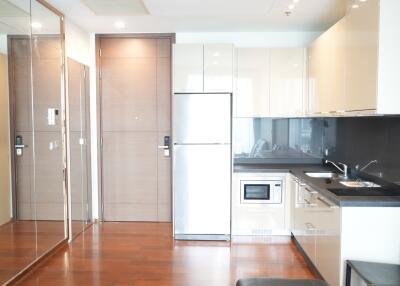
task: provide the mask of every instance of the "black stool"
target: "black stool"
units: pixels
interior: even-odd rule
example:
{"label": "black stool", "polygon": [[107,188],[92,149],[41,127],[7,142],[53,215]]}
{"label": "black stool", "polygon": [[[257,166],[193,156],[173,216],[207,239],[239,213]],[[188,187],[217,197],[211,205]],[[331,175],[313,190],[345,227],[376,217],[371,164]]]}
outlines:
{"label": "black stool", "polygon": [[241,279],[237,281],[236,286],[330,286],[324,281],[320,280],[298,279],[288,279],[268,278],[250,278],[246,279]]}

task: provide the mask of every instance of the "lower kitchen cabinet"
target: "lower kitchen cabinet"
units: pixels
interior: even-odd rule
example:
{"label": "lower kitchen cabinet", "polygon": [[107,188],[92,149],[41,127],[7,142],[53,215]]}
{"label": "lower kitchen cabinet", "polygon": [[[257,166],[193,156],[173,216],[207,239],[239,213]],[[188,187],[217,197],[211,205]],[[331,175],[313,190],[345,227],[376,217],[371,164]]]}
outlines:
{"label": "lower kitchen cabinet", "polygon": [[291,206],[292,218],[292,233],[302,249],[326,281],[332,286],[345,286],[345,269],[347,260],[356,260],[400,264],[400,208],[394,207],[340,207],[334,204],[318,191],[311,188],[292,175],[290,187],[293,199]]}
{"label": "lower kitchen cabinet", "polygon": [[323,197],[316,191],[297,180],[298,186],[295,187],[296,196],[296,202],[294,206],[294,227],[293,234],[301,247],[326,281],[332,286],[339,285],[340,273],[340,208],[336,206]]}
{"label": "lower kitchen cabinet", "polygon": [[330,282],[331,285],[339,285],[340,269],[340,208],[332,204],[322,197],[318,196],[316,201],[315,212],[314,216],[317,218],[316,225],[317,232],[315,244],[316,243],[315,251],[316,253],[316,262],[318,270],[325,279]]}

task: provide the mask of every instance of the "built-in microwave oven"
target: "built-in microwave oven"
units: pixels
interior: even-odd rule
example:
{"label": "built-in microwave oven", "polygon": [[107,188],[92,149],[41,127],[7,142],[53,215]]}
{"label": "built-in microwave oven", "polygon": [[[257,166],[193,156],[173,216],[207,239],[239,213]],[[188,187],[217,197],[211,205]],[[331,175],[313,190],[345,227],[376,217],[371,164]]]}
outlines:
{"label": "built-in microwave oven", "polygon": [[241,196],[240,200],[241,204],[282,204],[282,180],[241,180],[241,190],[240,192]]}

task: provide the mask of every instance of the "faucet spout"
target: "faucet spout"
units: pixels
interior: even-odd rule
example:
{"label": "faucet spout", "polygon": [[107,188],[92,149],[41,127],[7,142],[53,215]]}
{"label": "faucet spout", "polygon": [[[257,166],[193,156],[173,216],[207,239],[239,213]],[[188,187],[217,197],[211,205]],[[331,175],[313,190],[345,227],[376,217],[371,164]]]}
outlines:
{"label": "faucet spout", "polygon": [[[343,173],[343,177],[346,178],[348,177],[348,166],[345,164],[340,162],[336,163],[332,161],[328,160],[325,160],[325,164],[331,164],[335,167],[340,171]],[[342,165],[343,168],[339,167],[338,164]]]}
{"label": "faucet spout", "polygon": [[355,167],[357,171],[361,171],[359,172],[363,171],[368,168],[371,164],[378,163],[378,160],[373,160],[371,161],[365,165],[364,165],[361,169],[359,165],[355,165],[357,166]]}

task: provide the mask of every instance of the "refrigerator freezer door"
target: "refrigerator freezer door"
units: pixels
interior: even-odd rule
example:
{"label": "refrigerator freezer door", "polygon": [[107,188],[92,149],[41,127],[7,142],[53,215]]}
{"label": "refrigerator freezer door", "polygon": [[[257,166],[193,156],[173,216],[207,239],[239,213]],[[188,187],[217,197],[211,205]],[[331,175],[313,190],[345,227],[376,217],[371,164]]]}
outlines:
{"label": "refrigerator freezer door", "polygon": [[189,143],[231,143],[231,94],[174,94],[173,103],[173,142],[182,144]]}
{"label": "refrigerator freezer door", "polygon": [[175,238],[179,239],[185,236],[189,239],[202,239],[201,236],[205,239],[214,239],[209,236],[225,236],[230,234],[230,172],[231,152],[230,145],[174,145],[174,170],[173,174],[174,190],[174,218]]}

